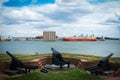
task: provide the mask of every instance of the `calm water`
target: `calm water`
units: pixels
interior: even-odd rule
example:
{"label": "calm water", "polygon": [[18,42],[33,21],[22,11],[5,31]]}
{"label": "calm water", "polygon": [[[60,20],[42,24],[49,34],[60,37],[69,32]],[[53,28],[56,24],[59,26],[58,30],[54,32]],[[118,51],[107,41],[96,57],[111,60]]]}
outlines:
{"label": "calm water", "polygon": [[105,56],[111,53],[114,53],[114,56],[120,57],[120,40],[105,40],[107,41],[103,41],[87,42],[71,42],[57,41],[53,42],[37,41],[6,41],[0,42],[0,52],[2,52],[9,51],[13,53],[17,53],[21,54],[20,53],[24,54],[28,53],[26,54],[35,54],[37,52],[40,54],[47,53],[51,53],[52,51],[51,52],[51,47],[53,47],[60,52],[70,53],[77,54],[87,54],[92,55]]}

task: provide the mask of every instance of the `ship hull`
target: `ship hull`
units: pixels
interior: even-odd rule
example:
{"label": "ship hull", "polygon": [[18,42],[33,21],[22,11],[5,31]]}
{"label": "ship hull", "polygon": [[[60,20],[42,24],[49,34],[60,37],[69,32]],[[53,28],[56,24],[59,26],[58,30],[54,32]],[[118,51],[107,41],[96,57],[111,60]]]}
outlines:
{"label": "ship hull", "polygon": [[95,41],[98,40],[94,37],[90,37],[80,38],[73,37],[69,38],[63,38],[63,41]]}

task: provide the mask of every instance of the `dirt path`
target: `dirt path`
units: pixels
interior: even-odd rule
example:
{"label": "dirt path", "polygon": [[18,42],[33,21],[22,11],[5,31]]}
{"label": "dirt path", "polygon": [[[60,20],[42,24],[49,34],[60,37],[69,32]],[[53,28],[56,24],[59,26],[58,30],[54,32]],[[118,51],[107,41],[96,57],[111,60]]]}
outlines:
{"label": "dirt path", "polygon": [[103,80],[120,80],[120,77],[110,77],[105,79]]}

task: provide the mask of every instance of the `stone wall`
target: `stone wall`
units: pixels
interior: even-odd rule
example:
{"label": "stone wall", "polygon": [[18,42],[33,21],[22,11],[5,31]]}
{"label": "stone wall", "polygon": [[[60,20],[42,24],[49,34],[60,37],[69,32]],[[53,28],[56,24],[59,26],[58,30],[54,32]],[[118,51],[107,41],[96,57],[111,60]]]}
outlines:
{"label": "stone wall", "polygon": [[[45,57],[47,58],[42,58],[34,60],[32,60],[32,61],[27,64],[30,64],[35,65],[41,67],[45,65],[46,64],[52,64],[52,58],[50,57]],[[82,66],[81,59],[77,58],[79,59],[75,58],[63,58],[66,60],[70,62],[70,64],[74,64],[76,67],[81,67]]]}
{"label": "stone wall", "polygon": [[[76,67],[81,68],[85,68],[89,66],[93,66],[97,64],[99,62],[97,61],[90,61],[86,59],[78,58],[71,58],[65,57],[63,58],[71,63],[69,64],[74,64]],[[31,61],[23,63],[25,64],[34,65],[35,66],[39,66],[41,68],[42,66],[43,68],[45,64],[51,64],[52,62],[52,58],[49,56],[46,57],[37,59],[35,59]],[[0,63],[0,73],[2,73],[7,69],[8,69],[10,65],[11,64],[7,62],[5,63]],[[120,73],[120,69],[117,73],[118,68],[120,68],[120,67],[119,63],[111,62],[110,63],[110,64],[113,70],[115,70],[117,74]]]}
{"label": "stone wall", "polygon": [[9,68],[10,64],[7,62],[3,63],[0,63],[0,73],[2,73],[7,69]]}
{"label": "stone wall", "polygon": [[120,77],[120,67],[114,74],[115,77],[118,76]]}

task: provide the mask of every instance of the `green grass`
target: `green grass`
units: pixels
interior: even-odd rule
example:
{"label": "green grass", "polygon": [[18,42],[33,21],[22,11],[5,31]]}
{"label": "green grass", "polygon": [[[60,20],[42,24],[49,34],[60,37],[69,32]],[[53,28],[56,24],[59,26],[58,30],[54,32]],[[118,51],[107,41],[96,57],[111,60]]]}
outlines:
{"label": "green grass", "polygon": [[[43,58],[44,57],[52,55],[50,54],[13,54],[13,55],[22,61],[28,61],[38,58]],[[10,62],[11,61],[11,57],[4,53],[0,53],[0,62]]]}
{"label": "green grass", "polygon": [[5,78],[1,77],[0,76],[0,80],[5,80]]}
{"label": "green grass", "polygon": [[[100,56],[89,55],[79,54],[74,54],[66,53],[61,54],[65,57],[80,58],[84,58],[87,59],[91,61],[98,61],[102,59],[104,57]],[[111,56],[110,61],[120,63],[120,57],[112,57]]]}
{"label": "green grass", "polygon": [[[41,73],[39,68],[38,70],[37,70],[29,74],[23,75],[25,76],[13,77],[8,78],[2,77],[0,77],[0,80],[103,80],[100,77],[92,75],[87,74],[83,69],[75,68],[76,69],[62,70],[49,70],[49,72],[47,73]],[[12,54],[21,60],[24,61],[29,61],[37,58],[41,58],[53,55],[50,53],[46,54],[34,54],[30,55],[26,54]],[[79,58],[85,58],[89,60],[99,60],[103,57],[98,56],[88,55],[76,54],[62,53],[63,57]],[[4,53],[0,53],[0,63],[8,62],[8,64],[11,60],[11,59],[8,55]],[[110,60],[111,61],[115,62],[120,63],[120,57],[111,57]]]}
{"label": "green grass", "polygon": [[103,80],[98,76],[90,75],[85,72],[85,71],[81,69],[75,68],[76,69],[62,70],[49,70],[49,72],[47,73],[43,73],[39,72],[39,70],[36,71],[30,74],[28,74],[24,76],[9,78],[4,79],[7,80]]}
{"label": "green grass", "polygon": [[[24,61],[29,61],[33,59],[47,57],[45,56],[50,56],[53,54],[50,53],[46,54],[12,54],[21,60]],[[91,55],[77,54],[63,53],[62,52],[62,56],[65,57],[79,58],[85,58],[92,61],[97,61],[103,58],[104,57]],[[0,53],[0,62],[10,62],[11,58],[6,54],[4,53]],[[120,63],[120,57],[112,57],[111,56],[110,61]]]}

